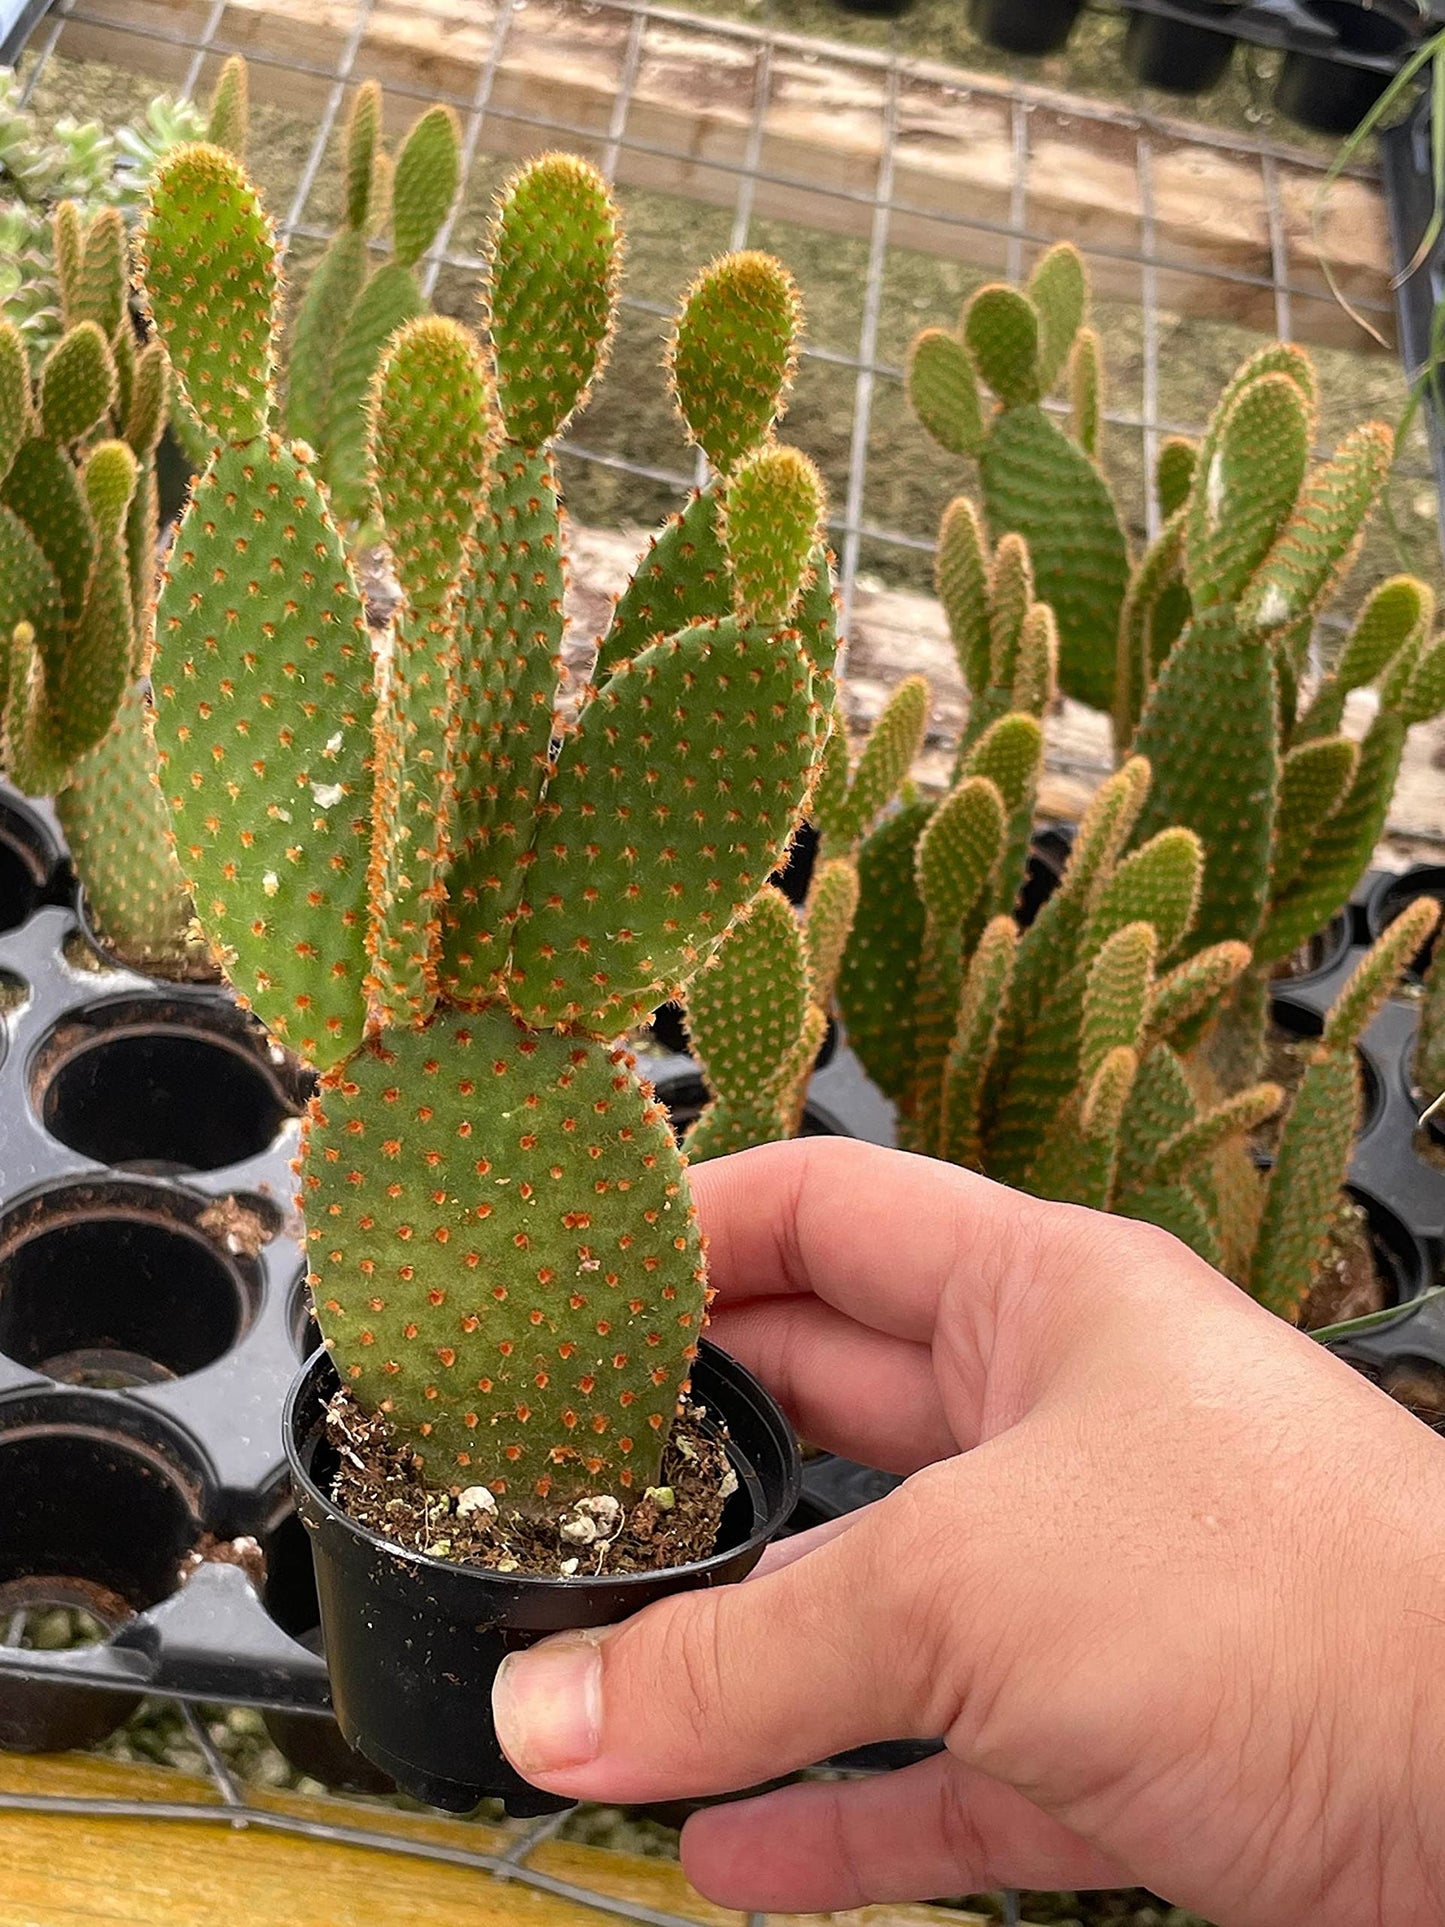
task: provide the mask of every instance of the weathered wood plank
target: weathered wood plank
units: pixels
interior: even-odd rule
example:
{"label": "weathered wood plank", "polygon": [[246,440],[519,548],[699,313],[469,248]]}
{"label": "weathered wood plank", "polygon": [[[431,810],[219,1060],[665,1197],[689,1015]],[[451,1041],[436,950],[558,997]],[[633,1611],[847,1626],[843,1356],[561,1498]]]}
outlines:
{"label": "weathered wood plank", "polygon": [[[997,273],[1003,265],[1015,170],[1013,118],[993,79],[911,62],[901,83],[891,243]],[[1158,300],[1163,307],[1275,331],[1274,242],[1269,192],[1258,158],[1235,155],[1181,129],[1151,132],[1149,169]],[[857,237],[869,235],[883,138],[886,73],[844,49],[783,40],[773,55],[755,212]],[[644,37],[616,170],[619,181],[731,207],[754,113],[758,47],[705,22],[651,21]],[[1088,251],[1099,296],[1138,302],[1145,234],[1135,133],[1122,113],[1100,118],[1097,105],[1029,89],[1026,227],[1043,238],[1070,236]],[[538,120],[580,131],[583,145],[605,139],[623,74],[632,22],[626,13],[556,1],[514,13],[494,77],[483,149],[513,157],[579,138],[544,130]],[[1296,300],[1293,325],[1301,340],[1368,348],[1363,331],[1326,293],[1322,255],[1354,298],[1390,306],[1388,241],[1379,195],[1370,183],[1350,178],[1335,188],[1317,237],[1312,227],[1318,170],[1281,162],[1278,219],[1294,283],[1321,297]],[[471,100],[491,51],[498,0],[376,0],[354,70],[419,95]],[[267,60],[252,72],[256,98],[315,113],[326,87],[307,67],[330,72],[354,24],[354,0],[312,0],[302,9],[278,0],[229,0],[223,39]],[[60,40],[61,52],[141,68],[169,80],[186,55],[143,33],[196,35],[208,10],[199,0],[87,0]],[[415,97],[392,102],[399,119],[415,114]]]}
{"label": "weathered wood plank", "polygon": [[[0,1927],[284,1927],[594,1927],[608,1916],[575,1900],[468,1869],[336,1842],[165,1818],[103,1819],[7,1812],[0,1819]],[[711,1927],[743,1927],[747,1917],[709,1904],[692,1889],[676,1864],[553,1841],[536,1849],[530,1864],[551,1878],[598,1896],[633,1902]],[[220,1803],[208,1783],[153,1767],[128,1767],[80,1754],[41,1758],[0,1754],[0,1793],[146,1802]],[[511,1836],[498,1827],[405,1814],[388,1808],[287,1794],[254,1794],[256,1804],[297,1819],[476,1851],[497,1852]],[[987,1927],[979,1915],[926,1907],[876,1906],[842,1915],[801,1917],[818,1927]]]}

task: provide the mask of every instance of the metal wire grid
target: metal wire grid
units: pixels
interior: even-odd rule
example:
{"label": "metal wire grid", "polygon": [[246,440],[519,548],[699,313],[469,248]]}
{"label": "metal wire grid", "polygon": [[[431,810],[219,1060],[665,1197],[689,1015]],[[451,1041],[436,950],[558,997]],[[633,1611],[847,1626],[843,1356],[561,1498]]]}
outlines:
{"label": "metal wire grid", "polygon": [[[865,510],[875,396],[881,383],[901,383],[903,369],[878,357],[879,322],[891,225],[900,216],[996,238],[1005,251],[1007,273],[1018,279],[1028,252],[1054,240],[1029,219],[1030,119],[1047,96],[1016,78],[968,78],[971,96],[1004,104],[1010,116],[1014,161],[1007,220],[993,220],[966,208],[922,208],[895,193],[900,89],[906,81],[957,83],[953,70],[888,51],[809,40],[776,26],[767,0],[759,24],[694,16],[645,0],[602,0],[587,11],[611,13],[629,22],[608,125],[600,140],[602,169],[611,179],[623,154],[677,161],[689,158],[628,131],[646,31],[653,23],[739,43],[753,52],[753,109],[741,160],[709,155],[707,172],[734,179],[732,246],[747,246],[758,186],[852,203],[868,210],[868,260],[856,351],[805,344],[804,357],[851,371],[854,383],[846,487],[830,520],[838,553],[845,633],[854,613],[862,544],[928,554],[931,541],[869,520]],[[1272,242],[1270,274],[1169,256],[1158,250],[1152,172],[1158,142],[1178,139],[1179,128],[1156,117],[1100,102],[1079,102],[1070,117],[1133,136],[1140,219],[1138,248],[1082,242],[1084,254],[1138,271],[1143,328],[1142,406],[1107,411],[1112,427],[1140,438],[1145,474],[1150,476],[1162,436],[1200,433],[1202,423],[1164,419],[1160,413],[1160,280],[1170,272],[1271,293],[1277,333],[1290,336],[1295,302],[1321,300],[1321,291],[1294,276],[1281,190],[1281,166],[1322,177],[1325,165],[1272,142],[1243,140],[1211,129],[1189,129],[1190,142],[1257,161]],[[882,130],[876,177],[868,192],[762,166],[775,53],[823,55],[830,63],[883,76]],[[36,45],[23,92],[28,99],[70,22],[118,31],[190,55],[183,86],[195,87],[207,61],[240,50],[255,67],[278,66],[329,86],[310,151],[280,229],[284,240],[324,241],[330,230],[306,221],[305,210],[338,121],[373,12],[374,0],[357,0],[350,27],[331,65],[233,42],[225,34],[226,0],[215,0],[199,29],[126,21],[79,0],[60,0]],[[535,131],[541,139],[599,145],[598,128],[499,104],[492,92],[514,19],[527,0],[503,0],[474,90],[469,97],[388,78],[388,96],[453,105],[462,119],[464,160],[469,171],[488,119]],[[566,455],[685,494],[700,476],[595,447],[582,436],[563,443]],[[453,246],[455,209],[423,264],[428,294],[444,267],[475,274],[482,266],[479,256]],[[671,311],[641,295],[624,293],[623,308],[662,319]],[[1392,314],[1389,301],[1366,296],[1356,305],[1375,321]],[[1150,535],[1158,528],[1158,506],[1149,490],[1145,510]],[[1428,481],[1424,466],[1402,466],[1401,473]]]}
{"label": "metal wire grid", "polygon": [[[891,221],[900,214],[991,235],[1004,244],[1009,278],[1020,278],[1027,252],[1054,239],[1029,222],[1030,117],[1044,97],[1015,76],[991,82],[970,76],[970,92],[1008,105],[1014,160],[1007,222],[993,221],[963,209],[922,209],[895,194],[900,92],[905,80],[952,82],[951,70],[909,58],[895,46],[886,51],[812,41],[777,27],[769,2],[758,24],[692,16],[645,0],[600,0],[600,7],[629,21],[601,162],[611,179],[624,152],[682,159],[629,133],[629,115],[649,24],[688,29],[744,44],[753,51],[753,107],[741,161],[709,158],[709,171],[735,177],[730,246],[748,246],[759,185],[859,202],[869,210],[867,273],[856,352],[805,345],[804,355],[853,372],[854,388],[845,495],[831,522],[838,544],[844,632],[853,616],[863,541],[927,554],[932,543],[867,520],[864,509],[875,396],[879,383],[902,381],[901,367],[878,359],[879,324]],[[1276,331],[1290,336],[1294,300],[1319,298],[1318,290],[1293,280],[1281,190],[1281,165],[1323,174],[1323,166],[1267,141],[1248,142],[1206,129],[1189,129],[1196,143],[1258,159],[1270,227],[1271,273],[1266,277],[1220,265],[1173,260],[1157,251],[1153,186],[1156,143],[1178,131],[1152,116],[1100,103],[1079,103],[1073,117],[1133,135],[1140,214],[1139,249],[1084,245],[1084,252],[1139,269],[1143,332],[1142,408],[1109,410],[1110,425],[1141,438],[1145,475],[1152,474],[1162,436],[1200,433],[1201,424],[1160,418],[1159,276],[1172,271],[1272,292]],[[502,1853],[493,1854],[278,1813],[249,1803],[191,1702],[179,1703],[218,1797],[218,1804],[190,1801],[145,1802],[0,1793],[0,1812],[37,1811],[91,1818],[144,1818],[250,1827],[472,1868],[647,1927],[696,1927],[687,1918],[599,1894],[546,1874],[529,1863],[536,1849],[559,1829],[563,1815],[524,1828]],[[775,58],[776,53],[822,53],[833,63],[883,74],[882,147],[871,193],[816,182],[762,166]],[[233,43],[224,34],[228,0],[215,0],[195,31],[129,22],[124,31],[189,55],[179,92],[192,93],[209,61],[243,51],[251,65],[285,67],[328,84],[310,149],[280,228],[282,240],[327,240],[330,231],[305,221],[306,208],[347,96],[376,0],[359,0],[334,62],[328,66]],[[470,175],[488,118],[510,120],[550,140],[597,142],[597,129],[497,105],[492,93],[514,19],[527,0],[503,0],[473,92],[467,98],[388,80],[391,96],[451,104],[462,117],[463,180]],[[21,101],[29,99],[71,22],[117,29],[118,21],[78,0],[60,0],[32,45]],[[701,467],[690,475],[569,440],[563,446],[571,457],[685,493],[704,478]],[[423,287],[430,296],[444,267],[476,273],[480,257],[453,247],[458,201],[423,264]],[[641,296],[624,294],[625,308],[662,319],[670,310]],[[1366,299],[1358,305],[1379,318],[1389,314],[1388,303]],[[1151,494],[1147,509],[1149,535],[1157,531],[1158,507]],[[1017,1921],[1017,1896],[1006,1895],[1005,1919]]]}

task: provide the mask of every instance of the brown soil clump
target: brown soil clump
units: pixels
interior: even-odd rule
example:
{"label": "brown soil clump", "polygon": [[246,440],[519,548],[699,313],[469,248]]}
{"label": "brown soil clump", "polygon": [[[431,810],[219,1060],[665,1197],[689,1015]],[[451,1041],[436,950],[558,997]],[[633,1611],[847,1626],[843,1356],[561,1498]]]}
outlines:
{"label": "brown soil clump", "polygon": [[1391,1282],[1381,1274],[1370,1239],[1367,1221],[1362,1208],[1347,1200],[1343,1202],[1331,1230],[1329,1247],[1321,1273],[1304,1304],[1299,1323],[1304,1330],[1313,1331],[1384,1309],[1393,1301]]}
{"label": "brown soil clump", "polygon": [[541,1517],[521,1513],[479,1485],[455,1493],[426,1486],[413,1452],[393,1436],[384,1416],[365,1414],[344,1389],[328,1406],[327,1436],[338,1457],[332,1496],[353,1521],[407,1549],[467,1565],[550,1578],[657,1571],[705,1559],[715,1551],[724,1505],[738,1483],[727,1456],[725,1435],[700,1405],[685,1404],[664,1456],[659,1484],[624,1506],[602,1494]]}

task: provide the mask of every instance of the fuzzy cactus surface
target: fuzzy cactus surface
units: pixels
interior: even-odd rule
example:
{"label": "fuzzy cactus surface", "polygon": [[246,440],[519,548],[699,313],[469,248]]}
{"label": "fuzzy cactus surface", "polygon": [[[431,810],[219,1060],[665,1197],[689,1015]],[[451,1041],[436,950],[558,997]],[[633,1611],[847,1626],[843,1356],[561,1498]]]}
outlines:
{"label": "fuzzy cactus surface", "polygon": [[0,636],[7,642],[0,670],[0,729],[10,779],[32,794],[52,794],[99,931],[123,959],[145,969],[173,971],[191,959],[190,914],[179,870],[166,841],[147,734],[146,701],[140,682],[149,651],[158,533],[154,456],[170,407],[169,363],[159,342],[137,347],[128,305],[129,262],[120,212],[104,207],[84,222],[73,204],[63,203],[54,218],[56,258],[61,261],[62,333],[32,372],[19,330],[0,321]]}
{"label": "fuzzy cactus surface", "polygon": [[[412,1449],[437,1488],[487,1484],[522,1509],[547,1511],[588,1493],[639,1494],[654,1482],[706,1313],[706,1270],[681,1152],[619,1035],[693,980],[731,932],[764,934],[772,908],[759,900],[814,786],[830,722],[835,635],[818,484],[809,464],[771,439],[799,325],[792,283],[762,256],[726,256],[702,277],[679,316],[672,364],[680,392],[694,341],[711,342],[705,442],[718,471],[676,524],[701,532],[700,554],[665,530],[619,604],[586,687],[567,691],[560,661],[565,536],[551,446],[601,373],[613,324],[621,235],[606,184],[587,163],[551,154],[526,166],[502,191],[490,235],[482,338],[454,321],[399,313],[381,346],[366,399],[365,490],[403,595],[379,662],[374,660],[332,493],[308,444],[282,434],[274,362],[278,283],[270,225],[254,188],[229,154],[194,145],[158,171],[145,230],[143,288],[178,375],[215,443],[171,553],[159,602],[155,670],[161,787],[197,916],[238,991],[275,1034],[321,1073],[298,1165],[316,1312],[345,1384]],[[398,161],[393,223],[406,272],[441,218],[441,131]],[[237,268],[201,325],[172,298],[221,248]],[[353,226],[365,223],[375,131],[364,93],[351,126]]]}

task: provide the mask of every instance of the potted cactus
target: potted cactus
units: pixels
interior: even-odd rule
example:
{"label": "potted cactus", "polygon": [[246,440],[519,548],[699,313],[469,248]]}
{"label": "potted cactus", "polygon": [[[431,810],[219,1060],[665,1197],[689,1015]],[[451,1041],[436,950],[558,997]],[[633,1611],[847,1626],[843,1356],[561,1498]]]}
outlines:
{"label": "potted cactus", "polygon": [[615,1039],[684,985],[768,883],[807,800],[830,724],[836,634],[816,472],[771,434],[793,369],[799,318],[793,283],[767,256],[724,256],[688,291],[669,359],[679,411],[716,477],[654,545],[614,612],[586,686],[562,689],[563,522],[550,450],[602,368],[613,323],[620,236],[606,185],[585,162],[549,155],[525,168],[501,196],[489,242],[485,346],[454,321],[418,317],[390,338],[369,395],[368,489],[404,595],[376,677],[358,590],[308,448],[277,432],[274,372],[278,285],[271,225],[244,174],[225,153],[194,145],[159,170],[144,234],[143,292],[184,392],[215,443],[171,552],[159,601],[153,671],[160,783],[198,915],[239,996],[319,1077],[297,1166],[314,1304],[325,1342],[294,1388],[286,1423],[298,1504],[313,1541],[336,1709],[346,1737],[417,1797],[460,1810],[497,1791],[519,1812],[549,1808],[500,1758],[488,1720],[489,1678],[505,1649],[560,1627],[603,1623],[668,1590],[740,1576],[787,1514],[797,1473],[791,1436],[765,1393],[701,1340],[707,1297],[705,1254],[667,1115]]}

